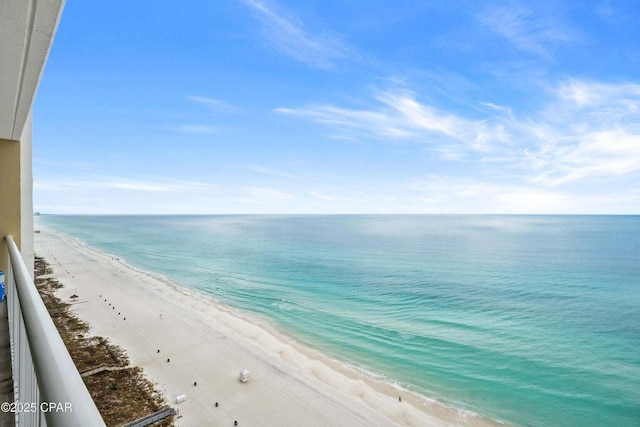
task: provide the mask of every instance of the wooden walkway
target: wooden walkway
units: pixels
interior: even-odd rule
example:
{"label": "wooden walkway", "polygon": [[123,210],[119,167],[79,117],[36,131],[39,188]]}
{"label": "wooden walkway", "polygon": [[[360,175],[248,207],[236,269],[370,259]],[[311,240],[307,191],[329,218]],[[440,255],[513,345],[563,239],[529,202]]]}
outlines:
{"label": "wooden walkway", "polygon": [[176,410],[170,407],[165,407],[158,411],[136,420],[129,423],[123,425],[122,427],[144,427],[154,423],[168,417],[176,415]]}
{"label": "wooden walkway", "polygon": [[129,369],[132,367],[130,366],[102,366],[86,371],[85,371],[81,373],[81,377],[87,377],[101,372],[108,371],[117,371],[122,370]]}

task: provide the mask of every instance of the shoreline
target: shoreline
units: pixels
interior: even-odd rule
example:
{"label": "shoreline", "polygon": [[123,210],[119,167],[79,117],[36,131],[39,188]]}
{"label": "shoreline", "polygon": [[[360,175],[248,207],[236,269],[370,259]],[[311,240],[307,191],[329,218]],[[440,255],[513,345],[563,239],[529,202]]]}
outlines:
{"label": "shoreline", "polygon": [[[238,420],[239,425],[323,425],[494,426],[503,424],[439,402],[383,379],[378,379],[364,369],[341,362],[287,335],[259,316],[226,305],[210,296],[181,286],[158,274],[137,269],[116,257],[90,247],[75,238],[40,226],[41,232],[35,236],[36,254],[46,259],[64,287],[57,292],[63,300],[67,300],[75,292],[81,297],[72,306],[73,312],[91,325],[92,333],[103,335],[126,350],[134,366],[140,366],[182,416],[175,421],[178,426],[202,425],[213,420]],[[250,369],[252,376],[248,383],[238,382],[239,369]],[[188,395],[185,403],[175,404],[175,397],[181,394]]]}

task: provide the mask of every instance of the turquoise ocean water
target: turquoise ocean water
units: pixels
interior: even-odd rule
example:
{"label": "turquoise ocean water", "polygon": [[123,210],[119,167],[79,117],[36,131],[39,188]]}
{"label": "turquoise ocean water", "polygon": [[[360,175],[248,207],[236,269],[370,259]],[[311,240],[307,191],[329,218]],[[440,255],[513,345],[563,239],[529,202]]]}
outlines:
{"label": "turquoise ocean water", "polygon": [[640,426],[640,216],[93,216],[43,216],[37,217],[36,223],[72,235],[88,245],[121,257],[138,268],[162,274],[182,285],[211,295],[225,303],[270,318],[280,329],[333,356],[436,399],[517,426]]}

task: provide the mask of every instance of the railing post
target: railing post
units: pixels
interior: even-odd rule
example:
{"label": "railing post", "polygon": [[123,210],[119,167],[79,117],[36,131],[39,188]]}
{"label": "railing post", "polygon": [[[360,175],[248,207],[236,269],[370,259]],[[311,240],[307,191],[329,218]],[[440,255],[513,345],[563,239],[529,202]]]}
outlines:
{"label": "railing post", "polygon": [[[9,295],[11,311],[9,314],[10,322],[15,402],[37,409],[34,411],[22,411],[16,415],[16,425],[60,427],[100,427],[105,425],[50,316],[34,284],[14,241],[10,235],[5,237],[9,251],[10,291]],[[48,403],[59,405],[61,410],[41,410],[49,408]]]}
{"label": "railing post", "polygon": [[24,322],[18,297],[15,277],[9,257],[9,284],[7,296],[9,326],[10,330],[10,341],[12,362],[15,411],[14,416],[16,426],[28,426],[47,427],[46,419],[36,412],[17,409],[25,409],[25,404],[30,410],[33,403],[40,404],[37,382]]}

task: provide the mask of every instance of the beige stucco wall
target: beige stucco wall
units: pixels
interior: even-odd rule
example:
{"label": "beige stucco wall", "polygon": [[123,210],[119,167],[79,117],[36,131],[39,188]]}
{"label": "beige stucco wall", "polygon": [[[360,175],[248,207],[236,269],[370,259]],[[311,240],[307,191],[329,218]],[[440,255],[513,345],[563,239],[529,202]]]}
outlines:
{"label": "beige stucco wall", "polygon": [[33,232],[33,203],[32,198],[33,190],[32,167],[32,122],[30,113],[27,118],[20,141],[0,139],[0,271],[6,272],[8,267],[7,262],[8,254],[4,237],[8,234],[12,235],[21,252],[23,259],[33,278],[34,253]]}
{"label": "beige stucco wall", "polygon": [[7,269],[8,254],[6,244],[3,237],[9,234],[12,235],[18,246],[21,246],[21,175],[20,161],[21,155],[20,142],[11,140],[0,139],[0,237],[1,241],[0,248],[0,269],[6,273]]}
{"label": "beige stucco wall", "polygon": [[27,117],[20,142],[20,193],[21,197],[20,202],[20,237],[19,235],[21,253],[33,280],[34,276],[33,268],[34,266],[34,228],[33,205],[32,142],[32,113],[30,112]]}

